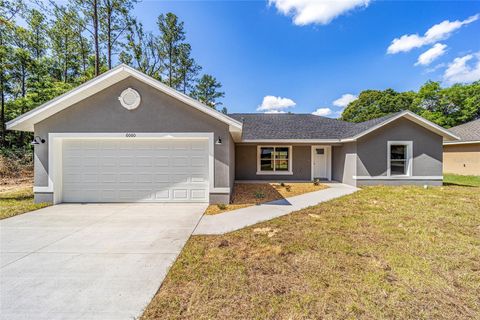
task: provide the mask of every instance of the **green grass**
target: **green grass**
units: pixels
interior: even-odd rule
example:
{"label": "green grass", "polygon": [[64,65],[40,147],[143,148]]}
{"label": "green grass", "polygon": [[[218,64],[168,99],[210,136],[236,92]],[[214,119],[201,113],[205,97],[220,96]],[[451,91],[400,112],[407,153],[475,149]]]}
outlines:
{"label": "green grass", "polygon": [[22,187],[13,190],[3,191],[0,192],[0,219],[3,219],[20,214],[48,206],[48,203],[43,203],[35,204],[33,201],[33,196],[32,187]]}
{"label": "green grass", "polygon": [[196,236],[191,238],[169,273],[161,288],[145,311],[142,319],[480,319],[480,188],[452,186],[426,188],[406,187],[368,187],[354,194],[222,236]]}
{"label": "green grass", "polygon": [[444,183],[447,185],[471,186],[473,186],[480,187],[480,176],[470,176],[451,174],[444,174]]}

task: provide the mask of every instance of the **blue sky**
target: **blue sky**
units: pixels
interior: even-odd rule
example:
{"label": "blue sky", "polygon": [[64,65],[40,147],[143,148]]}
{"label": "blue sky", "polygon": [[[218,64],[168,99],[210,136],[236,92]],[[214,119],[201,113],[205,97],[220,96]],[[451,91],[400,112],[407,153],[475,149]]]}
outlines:
{"label": "blue sky", "polygon": [[[265,100],[263,111],[289,111],[297,113],[311,113],[320,108],[320,114],[337,117],[344,104],[334,101],[346,94],[357,95],[361,90],[392,88],[399,91],[416,90],[427,80],[441,81],[445,86],[457,81],[468,82],[480,79],[480,18],[474,16],[480,12],[480,1],[386,1],[344,0],[340,8],[331,2],[312,4],[305,0],[279,0],[271,3],[260,1],[145,1],[136,5],[134,14],[143,22],[145,29],[156,31],[156,20],[159,13],[174,12],[184,21],[188,42],[192,44],[194,57],[203,68],[203,72],[213,74],[222,84],[226,95],[223,101],[229,112],[256,112],[266,96],[273,96]],[[394,39],[413,34],[419,35],[404,38],[388,50]],[[423,56],[422,64],[415,65],[420,55],[428,50],[432,50]],[[424,33],[437,24],[428,35]]]}

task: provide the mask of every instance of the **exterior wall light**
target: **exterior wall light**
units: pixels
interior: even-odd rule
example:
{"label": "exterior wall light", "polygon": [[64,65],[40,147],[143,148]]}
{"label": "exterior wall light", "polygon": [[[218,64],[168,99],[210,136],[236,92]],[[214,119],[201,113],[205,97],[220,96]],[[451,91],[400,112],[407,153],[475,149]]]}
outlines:
{"label": "exterior wall light", "polygon": [[30,144],[33,145],[37,145],[45,143],[45,139],[44,139],[39,136],[35,136],[31,142]]}
{"label": "exterior wall light", "polygon": [[220,136],[219,136],[215,143],[218,145],[221,145],[222,144],[222,140]]}

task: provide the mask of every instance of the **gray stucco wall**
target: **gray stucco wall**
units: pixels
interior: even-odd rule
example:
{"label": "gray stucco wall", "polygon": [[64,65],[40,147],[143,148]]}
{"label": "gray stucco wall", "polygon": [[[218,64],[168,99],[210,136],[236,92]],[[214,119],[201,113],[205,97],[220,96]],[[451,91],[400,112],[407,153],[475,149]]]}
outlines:
{"label": "gray stucco wall", "polygon": [[[214,165],[215,176],[214,186],[231,188],[231,176],[230,165],[234,159],[231,150],[233,142],[230,135],[228,125],[169,96],[133,78],[129,77],[94,95],[36,124],[34,128],[35,134],[47,139],[48,133],[89,132],[96,133],[119,132],[159,132],[213,132],[215,137],[221,137],[223,143],[214,147],[215,160]],[[35,146],[35,156],[34,163],[35,169],[34,186],[48,186],[48,140],[45,144]],[[118,100],[118,98],[122,91],[129,87],[133,88],[141,94],[142,102],[137,109],[130,111],[122,107]],[[46,195],[42,194],[39,198],[46,199]]]}
{"label": "gray stucco wall", "polygon": [[357,142],[357,152],[358,156],[357,171],[357,176],[383,176],[387,174],[387,145],[388,141],[413,141],[413,176],[442,176],[442,153],[443,155],[442,137],[406,119],[400,119],[364,137],[360,138]]}
{"label": "gray stucco wall", "polygon": [[356,180],[352,177],[356,175],[357,149],[356,142],[351,142],[349,143],[345,143],[339,146],[332,146],[332,179],[338,181],[351,185],[356,186]]}
{"label": "gray stucco wall", "polygon": [[412,179],[405,181],[396,180],[392,182],[387,183],[383,180],[369,180],[357,181],[357,185],[388,184],[426,184],[437,185],[436,181],[415,180],[414,176],[442,176],[443,146],[442,148],[443,138],[440,136],[407,119],[402,118],[383,127],[362,138],[357,141],[357,152],[358,158],[356,170],[356,176],[387,176],[387,145],[388,141],[413,141],[413,146]]}
{"label": "gray stucco wall", "polygon": [[235,148],[235,161],[236,165],[235,170],[235,179],[238,180],[311,180],[311,145],[292,145],[292,175],[257,175],[257,144],[237,144]]}

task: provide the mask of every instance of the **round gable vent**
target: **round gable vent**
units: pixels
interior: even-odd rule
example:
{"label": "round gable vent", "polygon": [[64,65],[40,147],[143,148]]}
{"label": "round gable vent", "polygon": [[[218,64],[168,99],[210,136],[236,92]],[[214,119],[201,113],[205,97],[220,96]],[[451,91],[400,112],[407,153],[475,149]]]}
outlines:
{"label": "round gable vent", "polygon": [[137,91],[131,88],[128,88],[123,91],[118,99],[123,107],[129,110],[132,110],[138,107],[141,101],[141,97]]}

